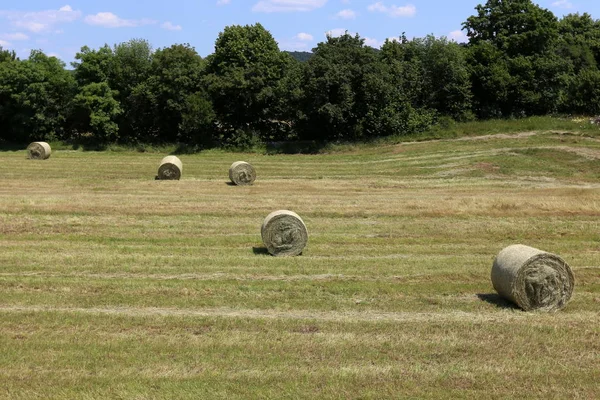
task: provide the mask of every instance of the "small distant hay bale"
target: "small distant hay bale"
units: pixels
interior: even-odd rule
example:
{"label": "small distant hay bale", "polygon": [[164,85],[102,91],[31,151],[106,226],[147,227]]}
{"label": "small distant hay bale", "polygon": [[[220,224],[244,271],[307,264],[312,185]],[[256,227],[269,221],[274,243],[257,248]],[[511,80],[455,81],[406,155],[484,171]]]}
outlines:
{"label": "small distant hay bale", "polygon": [[44,160],[49,158],[51,154],[51,148],[49,144],[45,142],[32,142],[27,148],[28,159],[37,160]]}
{"label": "small distant hay bale", "polygon": [[179,180],[181,176],[182,172],[182,162],[178,157],[174,156],[167,156],[162,159],[158,171],[157,180]]}
{"label": "small distant hay bale", "polygon": [[253,166],[246,162],[242,161],[238,161],[233,163],[229,169],[229,177],[232,183],[236,185],[252,185],[256,178],[256,172]]}
{"label": "small distant hay bale", "polygon": [[270,254],[274,256],[296,256],[301,254],[308,241],[308,234],[306,226],[300,216],[294,212],[286,210],[280,210],[270,213],[265,219],[261,228],[261,234],[263,242]]}
{"label": "small distant hay bale", "polygon": [[570,266],[559,256],[528,246],[518,244],[505,247],[496,257],[491,272],[491,279],[494,287],[498,294],[514,303],[526,311],[534,310],[549,311],[559,310],[566,306],[571,297],[574,287],[574,278]]}

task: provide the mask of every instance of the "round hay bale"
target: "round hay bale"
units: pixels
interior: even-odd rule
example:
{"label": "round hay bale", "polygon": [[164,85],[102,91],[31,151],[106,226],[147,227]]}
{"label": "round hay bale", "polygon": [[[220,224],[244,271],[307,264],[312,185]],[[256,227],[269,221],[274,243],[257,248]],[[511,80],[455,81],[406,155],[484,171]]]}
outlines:
{"label": "round hay bale", "polygon": [[295,256],[301,254],[308,241],[308,234],[306,226],[300,216],[294,212],[286,210],[280,210],[270,213],[265,219],[261,228],[261,234],[263,242],[270,254],[274,256]]}
{"label": "round hay bale", "polygon": [[252,185],[256,178],[256,172],[253,166],[246,162],[242,161],[238,161],[233,163],[229,169],[229,177],[232,183],[236,185]]}
{"label": "round hay bale", "polygon": [[516,304],[525,311],[536,310],[549,311],[558,310],[566,306],[571,297],[574,286],[574,279],[571,269],[567,263],[557,255],[542,251],[538,249],[520,244],[505,247],[497,256],[494,261],[491,273],[491,279],[494,287],[498,294]]}
{"label": "round hay bale", "polygon": [[182,162],[178,157],[174,156],[167,156],[162,159],[158,171],[157,179],[162,180],[179,180],[181,176],[182,172]]}
{"label": "round hay bale", "polygon": [[51,154],[51,148],[49,144],[45,142],[32,142],[27,148],[28,159],[39,160],[44,160],[49,158]]}

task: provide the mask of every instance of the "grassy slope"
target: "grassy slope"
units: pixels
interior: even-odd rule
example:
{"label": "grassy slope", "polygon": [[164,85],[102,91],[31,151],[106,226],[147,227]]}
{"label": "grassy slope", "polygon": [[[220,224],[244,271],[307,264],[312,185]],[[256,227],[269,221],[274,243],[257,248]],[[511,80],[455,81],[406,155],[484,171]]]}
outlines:
{"label": "grassy slope", "polygon": [[[0,398],[349,398],[446,397],[599,398],[600,342],[600,231],[600,141],[589,136],[542,133],[363,147],[324,155],[266,155],[214,152],[180,156],[185,166],[182,182],[153,181],[160,153],[61,151],[45,162],[26,161],[24,151],[0,153],[3,169],[0,188]],[[495,296],[488,277],[493,257],[507,244],[522,243],[560,254],[573,267],[577,283],[575,297],[566,309],[554,314],[522,313]],[[286,207],[300,213],[309,228],[309,246],[301,257],[281,259],[265,255],[260,241],[259,226],[270,211]],[[240,158],[255,164],[259,177],[252,188],[226,185],[228,166]]]}

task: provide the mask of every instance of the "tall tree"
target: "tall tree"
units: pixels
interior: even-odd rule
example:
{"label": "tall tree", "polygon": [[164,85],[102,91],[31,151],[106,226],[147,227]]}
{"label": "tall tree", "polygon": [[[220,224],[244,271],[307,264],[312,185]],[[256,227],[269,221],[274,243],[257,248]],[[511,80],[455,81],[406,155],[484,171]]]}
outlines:
{"label": "tall tree", "polygon": [[416,38],[410,41],[403,37],[399,40],[388,41],[384,44],[381,54],[384,62],[389,63],[395,70],[394,84],[401,86],[401,90],[406,93],[414,107],[434,110],[440,115],[448,116],[456,120],[465,120],[471,118],[471,85],[469,72],[463,48],[459,44],[449,41],[445,37],[439,38],[429,35],[424,38]]}
{"label": "tall tree", "polygon": [[[319,43],[313,51],[314,55],[305,65],[305,72],[303,81],[304,95],[301,109],[304,114],[299,122],[302,137],[307,139],[328,140],[349,139],[347,140],[370,138],[415,130],[420,123],[412,124],[417,120],[415,111],[408,100],[410,94],[403,93],[401,85],[394,83],[393,66],[381,61],[377,50],[365,45],[364,39],[347,33],[339,37],[328,37],[326,42]],[[389,50],[384,47],[382,54],[388,54]]]}
{"label": "tall tree", "polygon": [[74,69],[74,74],[79,86],[82,87],[91,83],[98,83],[103,82],[112,83],[115,55],[111,47],[106,44],[97,50],[90,49],[88,46],[83,46],[79,52],[75,56],[76,61],[71,63]]}
{"label": "tall tree", "polygon": [[1,45],[0,47],[0,63],[5,62],[18,60],[18,58],[14,50],[5,50]]}
{"label": "tall tree", "polygon": [[[183,116],[192,107],[197,113],[201,110],[196,107],[201,99],[207,96],[200,94],[195,97],[190,97],[200,92],[205,92],[202,80],[204,69],[204,61],[191,46],[184,44],[157,50],[154,54],[148,80],[145,85],[143,94],[151,107],[154,121],[154,127],[160,141],[172,142],[181,141],[197,140],[199,132],[195,131],[191,138],[189,129],[182,129]],[[206,135],[211,136],[210,125],[202,125]],[[206,138],[199,141],[207,142]],[[195,106],[190,106],[191,101]],[[213,115],[210,110],[208,115]]]}
{"label": "tall tree", "polygon": [[[116,92],[111,90],[107,82],[102,82],[98,83],[91,83],[82,87],[79,93],[74,97],[72,107],[72,125],[75,130],[74,134],[80,134],[84,133],[93,135],[91,139],[98,143],[110,143],[118,140],[118,136],[119,128],[116,122],[117,117],[122,113],[119,103],[115,98]],[[73,139],[79,139],[80,137],[74,135]]]}
{"label": "tall tree", "polygon": [[214,54],[207,57],[206,76],[207,87],[212,100],[217,118],[222,127],[225,141],[243,141],[254,131],[270,131],[274,119],[278,119],[273,106],[276,102],[275,89],[284,75],[289,58],[280,51],[276,42],[270,33],[260,24],[242,26],[236,25],[227,27],[219,35],[216,41]]}
{"label": "tall tree", "polygon": [[29,59],[24,61],[14,60],[0,63],[0,134],[6,141],[25,142],[33,140],[44,140],[63,139],[67,137],[66,127],[70,109],[70,102],[76,91],[76,83],[71,73],[65,70],[65,64],[55,57],[49,57],[40,51],[35,50],[31,52]]}
{"label": "tall tree", "polygon": [[517,116],[548,113],[557,110],[569,68],[568,62],[557,55],[556,48],[558,41],[558,23],[556,18],[551,12],[536,5],[530,0],[488,0],[485,4],[476,6],[477,15],[469,17],[463,25],[469,39],[469,51],[468,58],[471,70],[476,112],[480,117],[503,116]]}

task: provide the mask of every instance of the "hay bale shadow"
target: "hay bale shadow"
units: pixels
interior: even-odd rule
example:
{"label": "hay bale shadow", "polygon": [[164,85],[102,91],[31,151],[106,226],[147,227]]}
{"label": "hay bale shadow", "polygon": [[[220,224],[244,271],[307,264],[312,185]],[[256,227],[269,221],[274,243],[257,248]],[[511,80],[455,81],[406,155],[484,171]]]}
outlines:
{"label": "hay bale shadow", "polygon": [[269,255],[268,249],[265,247],[253,247],[253,253],[256,255]]}
{"label": "hay bale shadow", "polygon": [[232,186],[237,186],[236,184],[230,181],[224,182],[227,184],[225,185]]}
{"label": "hay bale shadow", "polygon": [[488,303],[494,305],[499,308],[506,309],[518,309],[518,307],[513,303],[505,299],[496,293],[478,293],[477,296],[479,299]]}

